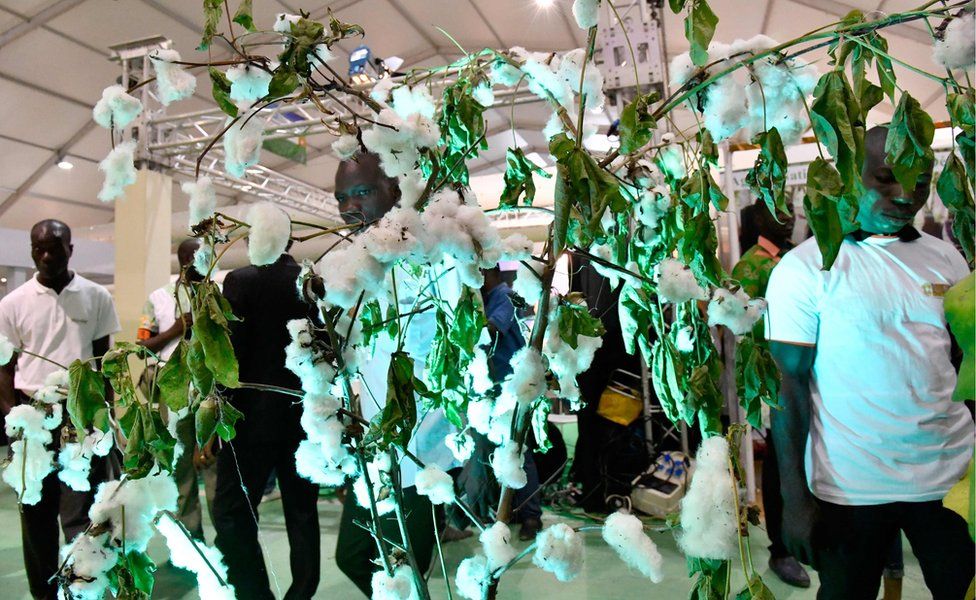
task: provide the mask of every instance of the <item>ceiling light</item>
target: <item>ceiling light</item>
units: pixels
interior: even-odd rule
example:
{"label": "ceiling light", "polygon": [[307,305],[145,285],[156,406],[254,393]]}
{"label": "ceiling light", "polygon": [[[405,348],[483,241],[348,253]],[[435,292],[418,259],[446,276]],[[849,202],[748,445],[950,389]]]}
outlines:
{"label": "ceiling light", "polygon": [[554,0],[535,0],[536,4],[541,8],[545,9],[550,8],[554,4]]}
{"label": "ceiling light", "polygon": [[6,284],[7,282],[7,278],[5,277],[0,277],[0,284]]}
{"label": "ceiling light", "polygon": [[66,160],[62,159],[57,164],[58,167],[63,170],[70,170],[72,169],[74,165],[70,162]]}
{"label": "ceiling light", "polygon": [[250,191],[252,188],[252,186],[250,185],[246,185],[242,187],[242,191]]}

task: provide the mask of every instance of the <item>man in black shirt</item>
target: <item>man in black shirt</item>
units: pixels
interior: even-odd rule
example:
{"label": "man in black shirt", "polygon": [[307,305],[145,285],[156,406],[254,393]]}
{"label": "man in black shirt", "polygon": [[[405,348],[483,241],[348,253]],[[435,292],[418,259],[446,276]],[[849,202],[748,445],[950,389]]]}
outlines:
{"label": "man in black shirt", "polygon": [[[257,508],[272,469],[277,474],[289,542],[292,582],[285,599],[306,599],[314,596],[320,577],[320,540],[317,508],[318,486],[300,477],[296,472],[295,453],[304,433],[300,425],[301,405],[295,398],[278,393],[251,389],[238,389],[231,392],[230,401],[245,417],[237,424],[237,435],[217,456],[217,485],[213,509],[217,546],[224,555],[228,568],[228,577],[240,599],[273,599],[258,537]],[[299,379],[285,367],[285,348],[291,339],[285,325],[291,320],[308,317],[310,308],[297,296],[296,283],[301,267],[286,252],[273,264],[258,267],[250,266],[232,271],[225,278],[223,292],[240,321],[231,323],[231,336],[242,382],[266,384],[300,390]]]}

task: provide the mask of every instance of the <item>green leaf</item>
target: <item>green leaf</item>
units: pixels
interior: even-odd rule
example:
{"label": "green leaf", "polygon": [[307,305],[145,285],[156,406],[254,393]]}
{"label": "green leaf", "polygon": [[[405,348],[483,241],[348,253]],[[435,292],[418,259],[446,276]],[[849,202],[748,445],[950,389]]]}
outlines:
{"label": "green leaf", "polygon": [[205,22],[203,35],[200,43],[196,50],[200,51],[204,51],[208,49],[214,36],[216,35],[220,20],[223,14],[223,0],[203,0],[203,6]]}
{"label": "green leaf", "polygon": [[639,95],[625,106],[621,113],[619,127],[620,153],[629,154],[641,148],[651,141],[657,124],[651,117],[648,109],[651,99],[651,95]]}
{"label": "green leaf", "polygon": [[462,79],[446,88],[443,95],[443,101],[438,121],[441,133],[441,138],[445,146],[443,153],[444,168],[449,175],[449,180],[467,186],[469,177],[466,161],[477,156],[480,149],[488,149],[487,141],[484,137],[487,131],[484,115],[486,108],[474,99],[473,94],[474,87],[470,81]]}
{"label": "green leaf", "polygon": [[736,351],[735,371],[737,392],[741,404],[746,411],[748,422],[756,429],[762,429],[761,408],[763,402],[775,408],[779,408],[780,372],[769,351],[764,344],[756,340],[753,334],[749,333],[740,338]]}
{"label": "green leaf", "polygon": [[974,323],[974,307],[976,300],[976,274],[971,274],[955,284],[946,294],[944,298],[944,308],[947,322],[953,335],[963,352],[963,360],[958,376],[956,388],[953,395],[953,401],[964,401],[976,399],[976,323]]}
{"label": "green leaf", "polygon": [[674,14],[678,14],[683,10],[687,0],[669,0],[669,6],[671,10]]}
{"label": "green leaf", "polygon": [[652,293],[644,286],[637,288],[626,284],[622,289],[618,306],[618,313],[621,326],[621,333],[625,348],[629,354],[633,354],[640,348],[645,361],[650,362],[653,354],[652,345],[653,340],[652,327],[654,321],[656,305],[652,303]]}
{"label": "green leaf", "polygon": [[570,188],[568,167],[557,163],[557,168],[554,194],[553,242],[553,251],[557,254],[561,253],[566,247],[568,228],[572,206],[572,192]]}
{"label": "green leaf", "polygon": [[214,67],[209,67],[208,71],[212,84],[212,95],[215,101],[222,111],[231,117],[238,117],[238,110],[236,106],[230,98],[231,83],[225,73]]}
{"label": "green leaf", "polygon": [[[601,237],[604,233],[601,224],[602,218],[607,209],[615,213],[623,212],[629,208],[629,204],[614,176],[599,166],[591,154],[582,148],[577,148],[575,142],[563,133],[556,136],[550,141],[550,151],[557,161],[556,219],[566,218],[567,234],[569,230],[569,222],[574,210],[579,214],[582,230],[591,238]],[[561,223],[555,223],[556,233],[560,233]],[[560,210],[570,211],[564,218]],[[568,201],[569,207],[557,204]],[[560,174],[559,168],[560,164],[564,168]]]}
{"label": "green leaf", "polygon": [[186,363],[187,358],[188,346],[185,342],[180,342],[175,348],[171,356],[159,371],[156,378],[156,383],[159,394],[159,401],[173,411],[179,411],[186,407],[189,401],[189,383],[191,379],[190,371]]}
{"label": "green leaf", "polygon": [[438,309],[435,316],[436,329],[433,344],[426,361],[426,378],[436,392],[459,387],[462,383],[460,351],[458,347],[450,341],[450,328],[446,312]]}
{"label": "green leaf", "polygon": [[250,32],[256,31],[253,21],[252,6],[252,0],[241,0],[241,1],[232,21],[240,25]]}
{"label": "green leaf", "polygon": [[683,202],[694,209],[694,214],[707,213],[709,202],[720,212],[727,210],[729,200],[714,180],[709,169],[704,168],[695,171],[683,182],[680,194]]}
{"label": "green leaf", "polygon": [[288,96],[298,87],[300,83],[298,75],[294,70],[288,69],[286,65],[280,65],[273,75],[269,87],[268,98],[280,98]]}
{"label": "green leaf", "polygon": [[127,342],[117,342],[103,357],[101,361],[101,368],[102,374],[110,383],[115,393],[114,404],[121,408],[131,405],[136,400],[136,392],[129,368],[128,357],[133,354],[143,357],[146,353],[145,349],[135,344]]}
{"label": "green leaf", "polygon": [[206,366],[204,352],[200,339],[192,339],[187,343],[186,354],[186,364],[190,374],[192,384],[198,393],[202,396],[210,395],[214,386],[214,379],[213,375]]}
{"label": "green leaf", "polygon": [[555,323],[551,323],[550,326],[556,325],[561,339],[575,349],[579,346],[579,336],[592,337],[602,337],[605,331],[602,321],[591,314],[584,301],[578,302],[571,302],[561,301],[555,312],[554,319]]}
{"label": "green leaf", "polygon": [[686,205],[680,205],[678,212],[678,227],[681,233],[677,248],[682,262],[690,267],[698,279],[716,286],[720,285],[725,275],[721,264],[717,257],[718,243],[716,230],[707,210],[697,211]]}
{"label": "green leaf", "polygon": [[533,178],[533,173],[550,179],[552,175],[528,159],[521,148],[508,148],[506,154],[507,165],[504,180],[505,187],[500,198],[499,207],[516,207],[523,196],[525,205],[531,206],[534,200],[536,188]]}
{"label": "green leaf", "polygon": [[79,432],[79,436],[83,437],[85,433],[94,423],[97,411],[106,407],[105,396],[105,382],[101,374],[91,368],[89,361],[76,360],[70,364],[68,369],[69,379],[67,402],[67,409],[71,422]]}
{"label": "green leaf", "polygon": [[130,552],[126,554],[125,559],[126,567],[131,575],[133,583],[136,589],[150,596],[154,586],[154,573],[156,569],[156,565],[146,553],[142,552]]}
{"label": "green leaf", "polygon": [[726,590],[728,586],[730,574],[730,561],[724,561],[691,557],[686,557],[690,576],[698,575],[693,586],[690,596],[690,600],[726,600]]}
{"label": "green leaf", "polygon": [[691,0],[693,3],[690,11],[685,20],[685,34],[691,46],[690,53],[693,63],[697,66],[704,66],[708,61],[707,49],[712,39],[718,22],[718,18],[711,9],[706,0]]}
{"label": "green leaf", "polygon": [[836,258],[847,232],[841,218],[838,205],[842,201],[843,187],[840,174],[828,161],[818,157],[809,165],[808,169],[804,207],[808,222],[814,234],[823,259],[823,270],[829,270]]}
{"label": "green leaf", "polygon": [[290,35],[284,51],[279,57],[280,66],[289,71],[298,73],[303,77],[308,77],[313,69],[307,58],[316,44],[325,43],[330,46],[334,41],[326,38],[324,25],[310,19],[302,18],[291,25]]}
{"label": "green leaf", "polygon": [[840,176],[844,192],[852,192],[860,182],[860,173],[864,155],[864,125],[858,100],[842,71],[831,71],[820,78],[814,92],[815,98],[810,108],[812,126],[820,142],[824,144],[836,162],[836,169]]}
{"label": "green leaf", "polygon": [[935,127],[932,118],[922,109],[920,104],[908,93],[904,92],[890,122],[885,145],[886,161],[890,166],[895,177],[908,196],[915,190],[918,178],[922,174],[930,172],[934,163],[934,156],[931,146],[934,136]]}
{"label": "green leaf", "polygon": [[389,369],[386,404],[371,426],[369,438],[376,441],[380,450],[386,450],[392,443],[402,448],[406,448],[417,420],[416,398],[415,394],[417,381],[414,375],[414,361],[406,352],[398,351],[392,355]]}
{"label": "green leaf", "polygon": [[668,419],[674,423],[678,422],[681,417],[680,407],[683,403],[685,394],[683,383],[685,376],[683,362],[670,339],[665,336],[658,339],[652,350],[651,357],[651,378],[655,392]]}
{"label": "green leaf", "polygon": [[208,397],[203,400],[197,408],[195,414],[195,428],[197,444],[201,447],[205,445],[216,432],[218,417],[218,407],[217,400],[213,397]]}
{"label": "green leaf", "polygon": [[976,256],[974,249],[974,219],[976,215],[973,192],[965,168],[954,152],[948,156],[937,182],[937,192],[944,205],[948,208],[953,218],[953,233],[963,249],[968,262],[972,265]]}
{"label": "green leaf", "polygon": [[215,381],[226,387],[234,388],[239,386],[238,375],[238,365],[231,342],[228,324],[228,314],[233,318],[226,301],[213,283],[207,286],[200,286],[194,299],[192,332],[194,339],[198,340],[203,351],[205,365],[212,374]]}
{"label": "green leaf", "polygon": [[754,574],[745,588],[736,595],[736,600],[775,600],[775,597],[771,590],[766,586],[762,579],[758,574]]}
{"label": "green leaf", "polygon": [[215,432],[223,441],[228,442],[232,440],[236,434],[235,424],[239,419],[243,418],[243,414],[237,409],[227,400],[220,400],[218,407],[219,416],[215,428]]}
{"label": "green leaf", "polygon": [[787,202],[785,189],[788,164],[786,153],[778,130],[774,127],[767,131],[759,134],[753,139],[753,143],[760,146],[760,152],[752,169],[747,173],[745,181],[751,191],[764,201],[771,214],[777,217],[791,214],[790,204]]}
{"label": "green leaf", "polygon": [[481,303],[480,293],[472,288],[465,286],[454,310],[454,318],[448,336],[449,342],[459,350],[462,357],[468,360],[473,359],[476,345],[487,322]]}

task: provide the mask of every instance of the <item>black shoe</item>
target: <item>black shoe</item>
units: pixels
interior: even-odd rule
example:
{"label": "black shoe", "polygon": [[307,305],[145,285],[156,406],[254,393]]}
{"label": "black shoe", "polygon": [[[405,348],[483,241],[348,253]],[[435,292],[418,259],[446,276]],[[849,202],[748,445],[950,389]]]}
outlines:
{"label": "black shoe", "polygon": [[519,534],[519,539],[522,541],[530,541],[534,540],[539,532],[542,528],[542,523],[540,519],[536,518],[527,518],[522,523]]}
{"label": "black shoe", "polygon": [[810,577],[804,568],[796,559],[791,556],[783,557],[771,557],[769,561],[769,566],[779,579],[785,583],[792,586],[802,588],[809,588],[811,584]]}

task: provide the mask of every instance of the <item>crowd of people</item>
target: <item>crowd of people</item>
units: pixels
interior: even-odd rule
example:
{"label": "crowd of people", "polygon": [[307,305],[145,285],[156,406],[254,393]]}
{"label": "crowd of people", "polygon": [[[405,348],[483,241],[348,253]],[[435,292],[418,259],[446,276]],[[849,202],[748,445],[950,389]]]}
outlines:
{"label": "crowd of people", "polygon": [[[819,573],[820,599],[876,599],[883,575],[897,580],[903,533],[917,557],[927,586],[935,599],[961,599],[973,580],[975,555],[965,520],[940,504],[950,487],[961,479],[973,455],[973,420],[968,405],[951,401],[956,375],[955,344],[943,314],[941,294],[970,270],[952,244],[916,230],[911,223],[929,195],[931,172],[921,174],[915,190],[903,190],[884,159],[885,127],[868,131],[858,220],[861,228],[847,237],[832,268],[825,272],[815,239],[792,246],[794,220],[759,203],[745,211],[756,232],[732,275],[750,296],[768,298],[768,318],[757,326],[782,372],[781,409],[772,411],[761,481],[772,571],[785,582],[805,588],[812,584],[802,562]],[[177,515],[194,538],[204,539],[200,485],[203,481],[217,546],[225,557],[229,580],[241,598],[274,598],[258,535],[261,498],[270,480],[278,483],[290,550],[291,583],[285,598],[313,598],[320,581],[319,487],[298,475],[294,455],[302,439],[301,404],[281,393],[250,388],[226,391],[228,399],[244,416],[231,443],[197,445],[193,415],[171,414],[183,452],[172,470],[180,493]],[[30,238],[36,276],[0,300],[0,332],[20,347],[63,364],[104,355],[120,326],[109,292],[68,268],[73,246],[68,225],[45,219],[33,227]],[[299,294],[295,286],[301,268],[287,251],[274,264],[232,270],[223,281],[223,293],[239,320],[231,323],[231,337],[242,381],[298,389],[298,378],[284,366],[290,319],[314,318],[315,282]],[[73,492],[53,473],[44,480],[42,501],[22,508],[23,554],[31,595],[54,600],[60,530],[69,540],[88,526],[87,514],[99,483],[119,476],[118,454],[93,460],[90,492]],[[375,155],[360,154],[339,164],[334,192],[344,222],[365,226],[387,214],[399,201],[397,182],[384,174]],[[580,437],[573,469],[584,490],[584,508],[606,509],[596,457],[607,450],[596,443],[599,400],[619,353],[612,340],[579,382],[587,406],[579,414]],[[442,442],[451,429],[445,417],[434,414],[423,420],[408,444],[412,453],[452,474],[472,506],[492,506],[491,487],[484,484],[490,442],[478,438],[474,457],[462,466]],[[465,537],[465,516],[432,510],[430,500],[416,491],[417,466],[406,460],[397,468],[410,543],[420,571],[428,570],[440,530],[449,540]],[[486,270],[482,294],[489,333],[490,374],[497,384],[511,371],[510,358],[526,343],[509,287],[497,268]],[[136,338],[164,363],[193,323],[184,286],[169,284],[150,294]],[[363,524],[370,520],[369,511],[346,499],[335,553],[339,569],[368,597],[379,550]],[[27,401],[56,367],[26,352],[0,370],[0,411]],[[525,464],[528,483],[514,499],[522,540],[531,540],[542,526],[539,470],[529,451]],[[378,340],[374,357],[360,371],[371,397],[360,407],[366,420],[383,410],[389,361],[396,348]],[[405,345],[421,370],[436,327],[420,324]],[[180,277],[191,283],[204,277],[192,267],[197,241],[189,238],[178,246]],[[394,544],[402,535],[391,515],[379,525]],[[404,288],[397,299],[408,312],[415,298]],[[599,304],[616,302],[611,289],[592,308],[605,315]],[[145,380],[160,366],[150,360]],[[460,284],[445,276],[440,285]]]}

